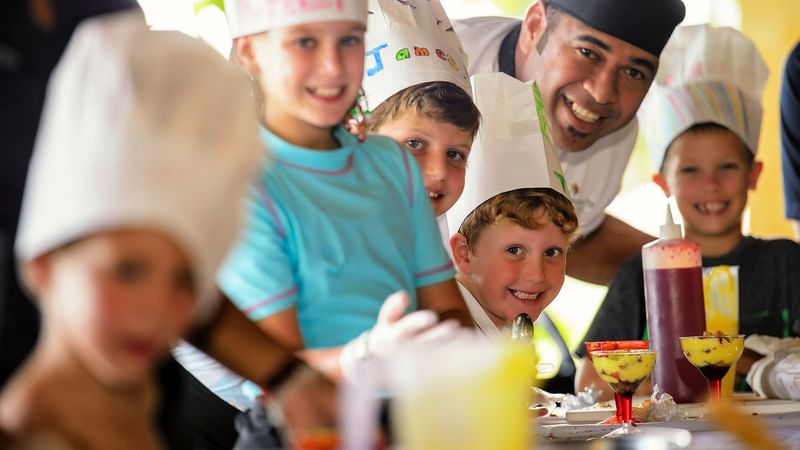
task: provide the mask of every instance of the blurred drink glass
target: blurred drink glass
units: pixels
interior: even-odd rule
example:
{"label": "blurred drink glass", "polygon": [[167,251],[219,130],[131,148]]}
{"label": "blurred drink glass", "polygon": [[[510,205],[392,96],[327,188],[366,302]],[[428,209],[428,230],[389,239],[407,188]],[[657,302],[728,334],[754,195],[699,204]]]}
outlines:
{"label": "blurred drink glass", "polygon": [[387,363],[388,377],[395,399],[392,404],[392,415],[401,447],[416,450],[484,450],[494,448],[508,450],[530,450],[532,429],[528,412],[531,380],[535,375],[535,361],[531,361],[531,352],[527,346],[505,340],[492,341],[485,337],[466,333],[445,345],[407,348]]}

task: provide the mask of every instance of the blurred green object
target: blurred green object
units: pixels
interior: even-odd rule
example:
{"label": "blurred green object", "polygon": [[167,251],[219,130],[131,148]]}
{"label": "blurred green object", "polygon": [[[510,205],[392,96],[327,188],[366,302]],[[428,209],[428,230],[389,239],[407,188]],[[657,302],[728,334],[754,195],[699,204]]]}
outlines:
{"label": "blurred green object", "polygon": [[505,11],[507,13],[515,17],[522,17],[526,12],[528,7],[534,3],[534,0],[494,0],[495,4]]}
{"label": "blurred green object", "polygon": [[193,3],[194,14],[198,16],[199,12],[207,7],[215,6],[225,13],[224,4],[224,0],[195,0]]}

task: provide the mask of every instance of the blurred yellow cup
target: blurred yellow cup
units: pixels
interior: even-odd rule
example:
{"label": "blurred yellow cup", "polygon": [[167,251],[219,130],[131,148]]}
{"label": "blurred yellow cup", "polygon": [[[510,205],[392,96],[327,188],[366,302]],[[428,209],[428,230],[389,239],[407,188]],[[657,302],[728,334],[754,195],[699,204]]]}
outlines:
{"label": "blurred yellow cup", "polygon": [[535,374],[535,364],[531,364],[531,352],[529,347],[504,340],[490,341],[482,336],[466,334],[443,345],[431,348],[415,348],[400,354],[388,364],[389,379],[396,396],[393,406],[393,416],[396,420],[399,440],[403,448],[418,450],[484,450],[494,448],[508,450],[526,450],[530,448],[531,434],[528,411],[531,380]]}

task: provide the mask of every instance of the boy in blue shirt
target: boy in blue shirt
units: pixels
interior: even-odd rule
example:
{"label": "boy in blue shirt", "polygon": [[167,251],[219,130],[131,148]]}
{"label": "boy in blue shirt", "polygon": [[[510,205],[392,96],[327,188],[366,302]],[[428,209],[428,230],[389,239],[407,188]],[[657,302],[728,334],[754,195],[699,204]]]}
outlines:
{"label": "boy in blue shirt", "polygon": [[[363,143],[340,126],[358,95],[364,64],[364,31],[367,13],[365,1],[257,6],[243,0],[226,3],[236,59],[259,85],[264,101],[262,113],[262,139],[274,162],[254,185],[249,226],[218,278],[223,291],[262,329],[335,377],[352,370],[357,363],[392,344],[424,332],[438,333],[453,329],[453,322],[431,329],[439,316],[469,323],[467,312],[453,280],[454,270],[438,238],[433,215],[417,164],[388,138],[368,137]],[[388,294],[404,289],[409,296],[394,296],[384,304]],[[404,311],[428,309],[403,317]]]}

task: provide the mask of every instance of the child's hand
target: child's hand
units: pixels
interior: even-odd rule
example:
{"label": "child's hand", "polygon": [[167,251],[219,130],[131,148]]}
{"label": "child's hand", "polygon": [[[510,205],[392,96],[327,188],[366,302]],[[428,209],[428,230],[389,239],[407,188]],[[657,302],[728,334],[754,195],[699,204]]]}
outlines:
{"label": "child's hand", "polygon": [[346,344],[340,356],[340,362],[343,375],[347,378],[352,378],[359,363],[371,357],[385,355],[404,343],[413,342],[438,342],[452,337],[460,328],[459,324],[453,320],[449,320],[439,323],[436,313],[426,310],[416,311],[406,315],[405,311],[409,302],[408,294],[402,290],[391,295],[386,299],[379,312],[376,325],[352,341]]}
{"label": "child's hand", "polygon": [[285,432],[284,439],[288,439],[292,449],[309,448],[308,443],[318,441],[320,436],[324,434],[330,434],[337,422],[337,393],[336,386],[327,377],[305,365],[300,365],[274,394],[271,401],[262,399],[262,403],[270,412],[270,417],[273,423]]}
{"label": "child's hand", "polygon": [[387,297],[379,313],[376,325],[368,332],[367,345],[367,351],[374,355],[381,355],[396,348],[399,344],[413,340],[418,341],[435,341],[452,336],[459,327],[455,321],[447,321],[437,324],[438,320],[436,313],[428,310],[415,311],[404,315],[409,302],[408,294],[402,290]]}

